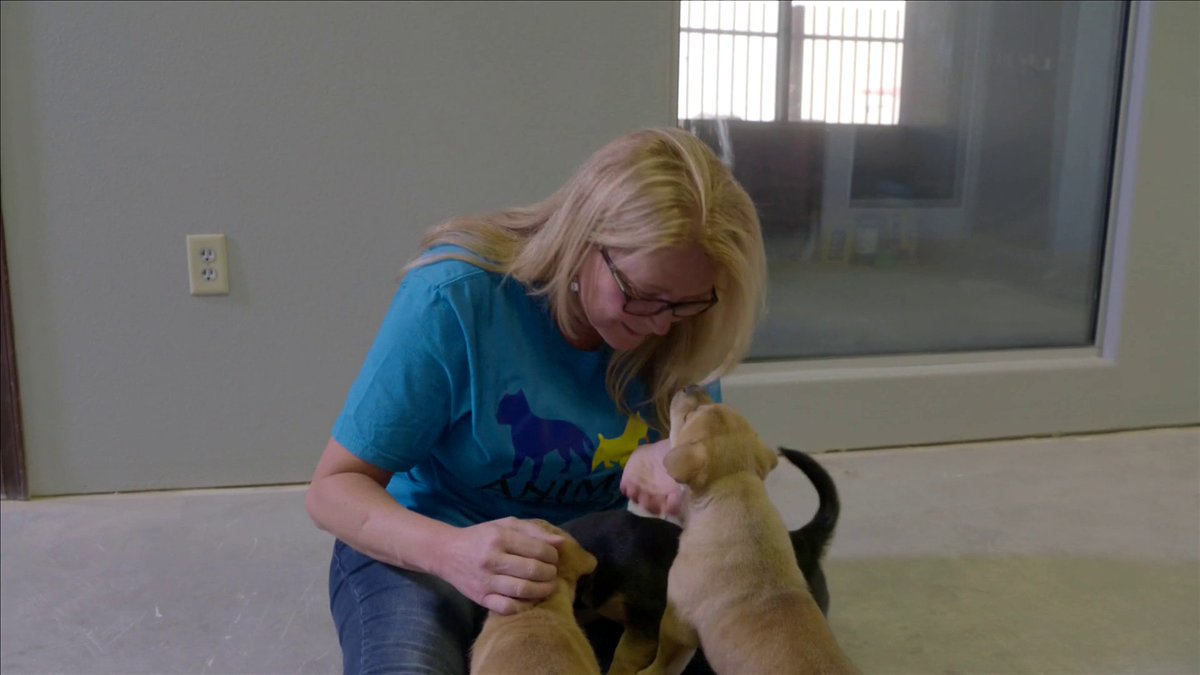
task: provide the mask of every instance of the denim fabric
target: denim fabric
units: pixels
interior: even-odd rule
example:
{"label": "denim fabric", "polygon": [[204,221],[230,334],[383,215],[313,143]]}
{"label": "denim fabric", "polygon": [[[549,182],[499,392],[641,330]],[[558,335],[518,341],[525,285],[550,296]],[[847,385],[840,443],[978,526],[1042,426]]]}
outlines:
{"label": "denim fabric", "polygon": [[467,675],[468,667],[468,650],[486,615],[486,610],[469,600],[448,583],[430,575],[404,570],[381,563],[338,541],[335,545],[331,563],[329,584],[331,609],[343,654],[343,667],[345,675],[374,674]]}

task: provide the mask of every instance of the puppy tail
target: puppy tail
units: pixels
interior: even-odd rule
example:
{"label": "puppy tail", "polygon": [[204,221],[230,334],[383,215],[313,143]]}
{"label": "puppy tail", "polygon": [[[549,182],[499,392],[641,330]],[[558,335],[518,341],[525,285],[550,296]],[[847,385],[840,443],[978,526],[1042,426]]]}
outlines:
{"label": "puppy tail", "polygon": [[831,540],[840,514],[840,502],[835,483],[823,466],[807,454],[800,451],[781,447],[779,451],[811,481],[819,497],[819,506],[812,519],[800,529],[790,532],[791,541],[798,554],[803,547],[818,559],[823,555]]}

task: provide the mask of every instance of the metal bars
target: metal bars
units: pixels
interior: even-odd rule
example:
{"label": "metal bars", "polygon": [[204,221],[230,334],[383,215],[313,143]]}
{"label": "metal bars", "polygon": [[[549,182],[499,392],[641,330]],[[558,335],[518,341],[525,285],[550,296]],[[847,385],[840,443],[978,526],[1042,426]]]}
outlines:
{"label": "metal bars", "polygon": [[756,1],[734,0],[683,0],[680,4],[680,56],[678,116],[680,120],[721,117],[758,121],[786,119],[855,124],[898,124],[900,111],[905,7],[903,0],[875,1],[833,0]]}
{"label": "metal bars", "polygon": [[899,123],[903,58],[905,2],[853,2],[822,0],[804,0],[792,4],[804,9],[803,33],[800,37],[806,76],[801,86],[800,112],[792,118],[831,123],[890,125]]}
{"label": "metal bars", "polygon": [[729,0],[684,0],[681,4],[679,99],[678,115],[680,120],[719,117],[730,117],[758,121],[775,120],[778,114],[777,108],[781,17],[781,3],[776,0],[759,1]]}

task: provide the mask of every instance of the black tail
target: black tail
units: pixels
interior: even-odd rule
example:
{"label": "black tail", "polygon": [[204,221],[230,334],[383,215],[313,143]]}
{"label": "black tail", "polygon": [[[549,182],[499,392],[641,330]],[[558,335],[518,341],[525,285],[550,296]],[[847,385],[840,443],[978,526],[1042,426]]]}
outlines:
{"label": "black tail", "polygon": [[780,452],[794,465],[802,471],[813,484],[819,499],[819,507],[809,523],[789,533],[798,564],[808,581],[813,595],[822,611],[827,614],[829,605],[829,595],[820,561],[831,541],[840,513],[840,502],[834,481],[822,465],[805,453],[787,448],[780,448]]}
{"label": "black tail", "polygon": [[781,453],[794,465],[801,470],[812,483],[819,497],[819,507],[808,524],[791,533],[793,541],[798,537],[804,537],[807,541],[818,545],[822,554],[831,539],[840,514],[840,502],[835,484],[823,466],[806,453],[788,448],[780,448]]}

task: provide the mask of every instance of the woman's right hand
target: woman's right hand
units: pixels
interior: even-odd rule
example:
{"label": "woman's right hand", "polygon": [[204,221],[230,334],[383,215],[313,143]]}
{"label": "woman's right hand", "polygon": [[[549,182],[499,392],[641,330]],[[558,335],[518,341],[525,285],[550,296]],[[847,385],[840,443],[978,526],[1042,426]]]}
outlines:
{"label": "woman's right hand", "polygon": [[514,518],[505,518],[454,530],[450,534],[439,555],[440,561],[436,573],[477,604],[500,614],[512,614],[532,606],[535,601],[545,598],[555,589],[557,572],[558,550],[564,539],[530,522]]}

